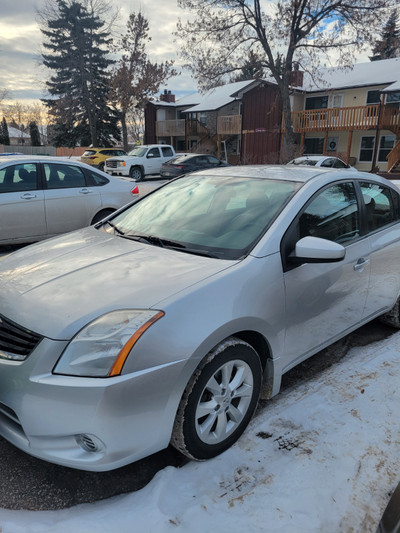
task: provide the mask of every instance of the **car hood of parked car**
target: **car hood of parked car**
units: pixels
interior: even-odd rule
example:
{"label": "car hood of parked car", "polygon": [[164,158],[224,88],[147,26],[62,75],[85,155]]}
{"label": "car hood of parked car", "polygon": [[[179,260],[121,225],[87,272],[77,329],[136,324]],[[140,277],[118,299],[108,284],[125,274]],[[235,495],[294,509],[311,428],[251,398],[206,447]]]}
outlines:
{"label": "car hood of parked car", "polygon": [[60,340],[69,339],[88,322],[112,310],[131,308],[145,309],[151,307],[163,309],[163,300],[231,266],[236,262],[199,256],[141,243],[104,233],[91,227],[24,248],[0,260],[0,298],[5,303],[1,308],[1,315],[41,335]]}

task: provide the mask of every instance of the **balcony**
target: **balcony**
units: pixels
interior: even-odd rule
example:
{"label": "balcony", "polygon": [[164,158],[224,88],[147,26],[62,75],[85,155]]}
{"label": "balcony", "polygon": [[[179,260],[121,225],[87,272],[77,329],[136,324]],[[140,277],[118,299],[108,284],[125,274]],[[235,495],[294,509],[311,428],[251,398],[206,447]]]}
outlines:
{"label": "balcony", "polygon": [[[400,110],[394,107],[386,106],[381,106],[381,113],[379,112],[380,104],[374,105],[339,108],[334,108],[298,111],[292,113],[293,126],[296,133],[311,132],[340,131],[370,130],[379,128],[389,130],[395,133],[400,133]],[[284,122],[281,127],[284,131]]]}
{"label": "balcony", "polygon": [[181,120],[176,120],[156,121],[156,137],[168,137],[181,136],[185,136],[185,119],[179,119]]}
{"label": "balcony", "polygon": [[242,115],[231,115],[229,116],[219,116],[217,123],[217,133],[220,135],[237,135],[241,134],[242,128]]}

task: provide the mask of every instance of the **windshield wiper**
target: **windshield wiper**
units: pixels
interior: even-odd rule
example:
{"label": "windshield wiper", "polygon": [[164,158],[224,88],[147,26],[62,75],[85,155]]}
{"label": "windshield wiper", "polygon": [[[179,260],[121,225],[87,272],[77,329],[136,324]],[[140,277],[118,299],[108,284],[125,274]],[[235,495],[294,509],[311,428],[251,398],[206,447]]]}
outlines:
{"label": "windshield wiper", "polygon": [[219,256],[208,251],[189,247],[177,241],[166,239],[151,235],[129,234],[124,234],[123,237],[129,239],[154,245],[164,248],[171,249],[197,255],[213,258],[219,258]]}
{"label": "windshield wiper", "polygon": [[114,229],[114,231],[121,235],[125,235],[123,231],[122,231],[115,225],[111,222],[110,221],[106,221],[106,223]]}

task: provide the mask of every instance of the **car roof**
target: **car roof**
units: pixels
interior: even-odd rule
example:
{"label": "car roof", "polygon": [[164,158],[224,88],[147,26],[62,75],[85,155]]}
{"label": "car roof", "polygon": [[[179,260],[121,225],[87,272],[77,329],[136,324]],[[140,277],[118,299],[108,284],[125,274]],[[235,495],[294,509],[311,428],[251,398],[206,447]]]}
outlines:
{"label": "car roof", "polygon": [[210,175],[210,171],[214,175],[218,175],[230,177],[240,177],[272,179],[301,182],[305,183],[319,177],[326,177],[331,176],[337,179],[361,179],[376,180],[382,183],[391,183],[385,179],[375,174],[364,172],[356,172],[349,170],[336,169],[316,167],[283,165],[244,165],[242,166],[231,166],[197,171],[195,175]]}
{"label": "car roof", "polygon": [[306,156],[301,156],[294,159],[295,161],[311,159],[316,160],[321,160],[329,158],[331,158],[340,159],[336,156],[318,155],[304,155]]}
{"label": "car roof", "polygon": [[123,148],[117,147],[91,147],[89,148],[88,148],[84,151],[95,150],[123,150]]}
{"label": "car roof", "polygon": [[0,159],[0,167],[2,168],[7,166],[11,164],[15,164],[23,162],[33,162],[31,163],[40,162],[46,162],[57,163],[61,164],[64,163],[73,164],[82,167],[88,168],[93,171],[93,167],[90,166],[75,159],[71,159],[67,157],[45,156],[46,155],[40,156],[41,155],[33,156],[23,155],[21,156],[9,156],[3,159]]}

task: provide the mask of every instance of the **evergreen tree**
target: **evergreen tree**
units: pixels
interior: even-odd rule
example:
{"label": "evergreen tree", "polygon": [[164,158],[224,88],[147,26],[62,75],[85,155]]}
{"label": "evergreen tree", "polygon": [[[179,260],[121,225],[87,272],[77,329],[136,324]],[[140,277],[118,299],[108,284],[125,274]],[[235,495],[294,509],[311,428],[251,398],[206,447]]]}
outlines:
{"label": "evergreen tree", "polygon": [[92,144],[94,146],[109,146],[121,138],[117,122],[117,114],[108,106],[109,78],[107,71],[114,62],[107,57],[107,48],[112,43],[109,34],[103,30],[104,22],[93,11],[89,11],[79,0],[56,0],[55,15],[51,13],[42,17],[43,23],[41,30],[45,37],[44,47],[49,53],[42,54],[44,65],[54,72],[46,84],[51,98],[43,100],[54,123],[54,145],[59,146],[71,146]]}
{"label": "evergreen tree", "polygon": [[245,81],[249,80],[262,79],[265,75],[263,66],[262,61],[253,50],[250,50],[247,57],[244,61],[243,65],[240,70],[240,72],[232,76],[231,77],[230,81],[233,82]]}
{"label": "evergreen tree", "polygon": [[398,28],[399,17],[395,9],[391,14],[388,20],[384,26],[380,35],[382,39],[377,40],[372,50],[373,54],[370,58],[371,61],[394,58],[400,55],[400,31]]}
{"label": "evergreen tree", "polygon": [[29,129],[31,140],[32,147],[33,146],[41,146],[41,142],[39,130],[37,125],[35,121],[33,121],[29,123]]}
{"label": "evergreen tree", "polygon": [[0,125],[0,136],[1,134],[0,144],[6,145],[8,146],[10,145],[10,141],[8,127],[5,117],[4,116]]}

